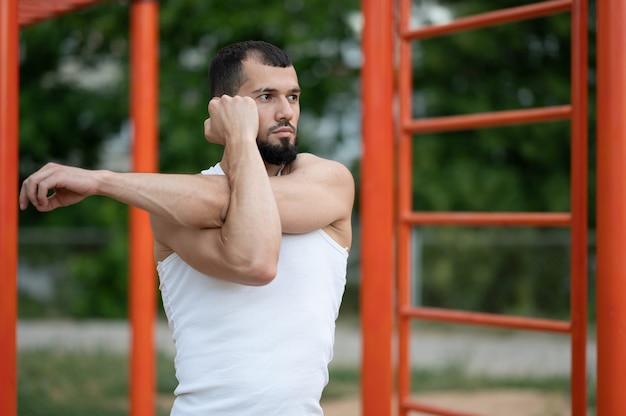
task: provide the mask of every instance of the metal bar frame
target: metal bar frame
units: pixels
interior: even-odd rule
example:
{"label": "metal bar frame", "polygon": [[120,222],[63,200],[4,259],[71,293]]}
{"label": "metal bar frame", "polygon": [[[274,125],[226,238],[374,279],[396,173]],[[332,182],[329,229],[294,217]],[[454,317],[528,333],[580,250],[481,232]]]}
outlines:
{"label": "metal bar frame", "polygon": [[587,368],[586,364],[587,324],[588,225],[588,7],[587,0],[576,0],[571,3],[571,98],[572,106],[571,129],[570,208],[572,217],[570,229],[570,280],[571,284],[570,295],[571,346],[571,400],[573,416],[583,416],[587,414]]}
{"label": "metal bar frame", "polygon": [[66,13],[101,2],[106,0],[62,0],[48,1],[44,2],[40,0],[18,0],[19,8],[19,25],[22,26],[33,24],[44,20],[52,18],[58,15]]}
{"label": "metal bar frame", "polygon": [[572,215],[569,213],[552,213],[514,212],[510,213],[506,212],[491,213],[479,212],[460,212],[406,212],[401,215],[402,220],[412,225],[462,225],[485,226],[531,226],[554,227],[561,227],[568,226],[572,220]]}
{"label": "metal bar frame", "polygon": [[[586,415],[587,405],[586,386],[587,241],[587,0],[552,0],[461,18],[445,25],[433,26],[412,30],[408,27],[411,5],[409,0],[400,0],[399,38],[399,89],[398,93],[401,129],[398,146],[398,233],[397,246],[398,358],[398,415],[406,416],[410,410],[445,416],[469,416],[468,413],[427,405],[410,399],[410,324],[412,319],[419,319],[571,334],[571,376],[572,416]],[[411,306],[411,274],[410,237],[412,227],[419,224],[437,225],[512,226],[571,227],[571,273],[570,322]],[[571,71],[571,104],[561,106],[442,117],[417,120],[412,119],[411,98],[411,41],[549,15],[566,11],[571,11],[572,50]],[[465,212],[414,212],[412,208],[412,135],[427,132],[448,131],[547,121],[569,119],[571,123],[571,213],[487,213]]]}
{"label": "metal bar frame", "polygon": [[626,397],[624,393],[626,378],[626,261],[624,254],[626,243],[626,99],[626,54],[623,47],[626,31],[624,24],[626,20],[626,3],[622,0],[603,0],[597,2],[597,202],[597,380],[597,414],[603,416],[620,416],[626,414]]}
{"label": "metal bar frame", "polygon": [[1,0],[0,5],[0,49],[2,58],[0,60],[0,185],[0,230],[0,263],[3,271],[0,280],[0,405],[0,415],[15,416],[17,412],[17,364],[16,337],[17,303],[18,221],[18,140],[19,60],[19,33],[17,0]]}
{"label": "metal bar frame", "polygon": [[489,12],[466,17],[459,18],[447,24],[426,26],[422,28],[412,30],[406,27],[400,29],[403,38],[407,40],[425,39],[431,37],[446,35],[469,30],[486,28],[492,26],[521,21],[534,18],[547,16],[553,14],[569,11],[572,5],[572,0],[551,0]]}
{"label": "metal bar frame", "polygon": [[377,416],[390,415],[392,407],[393,379],[392,343],[393,339],[393,258],[394,236],[394,172],[391,168],[394,164],[394,116],[393,111],[394,77],[393,54],[394,43],[393,34],[393,0],[362,0],[362,10],[365,22],[362,40],[364,60],[361,76],[362,94],[362,131],[363,139],[362,176],[360,181],[362,246],[361,253],[361,282],[362,362],[361,389],[362,411],[364,416]]}
{"label": "metal bar frame", "polygon": [[500,111],[487,113],[436,117],[418,120],[412,120],[404,127],[407,132],[414,133],[441,132],[489,127],[495,127],[533,122],[562,120],[571,118],[571,106],[567,105],[564,106]]}
{"label": "metal bar frame", "polygon": [[572,328],[572,324],[566,321],[531,318],[475,312],[461,311],[429,307],[425,307],[413,308],[407,307],[401,310],[401,314],[407,317],[435,321],[496,327],[563,333],[569,333]]}
{"label": "metal bar frame", "polygon": [[[19,27],[53,17],[103,0],[66,0],[53,3],[36,0],[1,0],[0,5],[0,48],[2,55],[0,62],[0,180],[3,185],[0,194],[0,219],[2,226],[0,237],[0,259],[4,271],[0,288],[0,351],[2,375],[0,379],[0,414],[10,416],[17,415],[17,350],[16,346],[17,294],[18,167],[19,159],[18,149],[19,51]],[[130,216],[130,310],[132,329],[131,337],[130,412],[131,416],[146,416],[155,414],[155,363],[154,326],[156,315],[156,291],[151,232],[147,213],[132,208]],[[131,91],[130,95],[133,126],[133,170],[144,172],[157,171],[158,59],[158,0],[134,0],[131,6]]]}
{"label": "metal bar frame", "polygon": [[[156,357],[154,341],[154,328],[156,317],[156,276],[153,255],[153,240],[148,213],[135,207],[130,207],[129,236],[130,241],[129,302],[130,319],[132,328],[130,370],[130,416],[151,416],[155,414],[155,369]],[[130,17],[131,88],[130,95],[133,145],[132,156],[133,172],[155,172],[157,168],[157,157],[158,135],[157,131],[158,99],[158,0],[133,0],[131,4]]]}
{"label": "metal bar frame", "polygon": [[[411,43],[398,36],[398,59],[399,64],[398,75],[398,93],[399,121],[400,129],[397,148],[398,156],[398,202],[397,208],[398,212],[396,249],[397,263],[396,285],[397,289],[396,299],[398,311],[411,305],[411,291],[409,278],[412,267],[410,246],[412,226],[408,222],[403,220],[404,216],[412,211],[412,136],[407,127],[412,121],[412,111],[411,107],[413,86],[412,77]],[[411,389],[410,344],[411,322],[410,316],[398,313],[398,362],[397,366],[398,416],[406,416]],[[399,1],[399,16],[396,29],[401,35],[403,27],[408,27],[410,21],[411,1]]]}

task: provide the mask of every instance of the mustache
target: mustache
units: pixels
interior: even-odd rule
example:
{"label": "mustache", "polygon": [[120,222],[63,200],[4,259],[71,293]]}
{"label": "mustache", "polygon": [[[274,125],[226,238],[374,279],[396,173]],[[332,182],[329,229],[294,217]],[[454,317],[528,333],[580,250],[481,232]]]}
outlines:
{"label": "mustache", "polygon": [[276,125],[268,128],[267,133],[267,135],[269,135],[274,131],[281,128],[287,127],[291,129],[292,133],[296,134],[295,133],[297,129],[296,128],[296,127],[291,124],[288,120],[283,120],[285,121],[281,121]]}

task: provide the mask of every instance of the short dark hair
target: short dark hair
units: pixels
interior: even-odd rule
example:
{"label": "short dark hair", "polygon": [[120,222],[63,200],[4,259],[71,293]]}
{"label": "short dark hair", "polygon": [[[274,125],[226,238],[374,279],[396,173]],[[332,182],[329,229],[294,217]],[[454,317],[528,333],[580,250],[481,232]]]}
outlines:
{"label": "short dark hair", "polygon": [[292,66],[292,62],[286,53],[281,49],[276,46],[263,41],[258,41],[250,40],[229,45],[221,49],[212,61],[209,70],[210,92],[212,98],[220,96],[225,94],[230,95],[236,95],[245,79],[242,62],[249,58],[256,60],[264,65],[284,68]]}

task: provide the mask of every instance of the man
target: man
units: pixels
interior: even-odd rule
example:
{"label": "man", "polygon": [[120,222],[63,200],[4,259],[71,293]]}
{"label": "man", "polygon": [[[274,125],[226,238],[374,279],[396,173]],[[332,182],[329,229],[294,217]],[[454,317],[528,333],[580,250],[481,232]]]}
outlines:
{"label": "man", "polygon": [[265,42],[251,41],[225,47],[213,60],[210,71],[211,85],[210,118],[204,123],[207,141],[225,144],[222,161],[202,175],[168,175],[89,171],[50,163],[24,181],[20,195],[21,210],[31,203],[42,212],[78,202],[88,195],[104,195],[150,212],[163,301],[177,350],[175,362],[178,384],[172,415],[322,415],[319,399],[328,379],[327,367],[332,355],[334,326],[345,284],[346,263],[351,240],[351,215],[355,187],[350,172],[339,163],[296,152],[300,89],[296,72],[285,52]]}

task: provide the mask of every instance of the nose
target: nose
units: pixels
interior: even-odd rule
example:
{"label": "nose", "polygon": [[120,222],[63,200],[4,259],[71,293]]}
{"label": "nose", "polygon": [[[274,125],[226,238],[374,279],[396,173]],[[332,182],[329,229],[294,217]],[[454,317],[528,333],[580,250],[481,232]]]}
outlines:
{"label": "nose", "polygon": [[278,101],[276,112],[276,121],[285,120],[289,120],[293,119],[294,111],[291,103],[287,97],[281,97]]}

